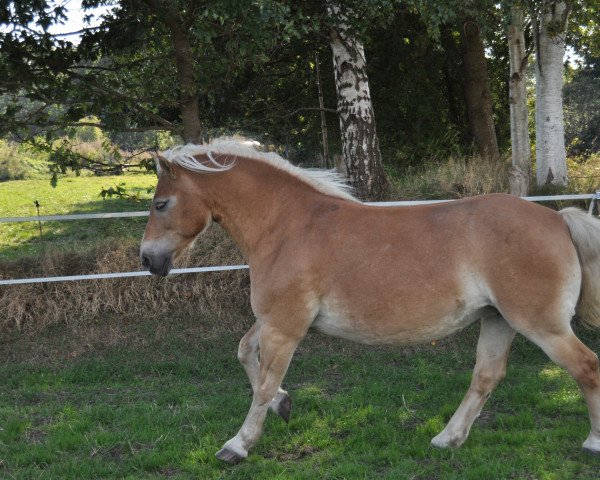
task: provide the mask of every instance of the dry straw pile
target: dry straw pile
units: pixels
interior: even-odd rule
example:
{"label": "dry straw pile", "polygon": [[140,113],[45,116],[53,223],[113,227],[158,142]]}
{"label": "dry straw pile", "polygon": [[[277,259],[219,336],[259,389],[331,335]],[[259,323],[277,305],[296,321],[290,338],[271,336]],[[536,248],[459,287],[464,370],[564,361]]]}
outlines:
{"label": "dry straw pile", "polygon": [[[194,318],[208,317],[224,319],[250,315],[249,298],[249,280],[247,271],[222,272],[178,275],[163,278],[145,277],[8,286],[0,288],[0,327],[4,334],[16,330],[29,333],[39,332],[53,325],[65,325],[71,329],[108,321],[133,322],[172,315]],[[139,270],[138,242],[115,243],[98,246],[88,251],[66,252],[51,247],[40,257],[0,263],[0,275],[4,278],[18,278],[40,276],[52,276]],[[177,263],[179,267],[238,264],[244,263],[243,257],[221,229],[213,228],[199,240],[191,252]]]}

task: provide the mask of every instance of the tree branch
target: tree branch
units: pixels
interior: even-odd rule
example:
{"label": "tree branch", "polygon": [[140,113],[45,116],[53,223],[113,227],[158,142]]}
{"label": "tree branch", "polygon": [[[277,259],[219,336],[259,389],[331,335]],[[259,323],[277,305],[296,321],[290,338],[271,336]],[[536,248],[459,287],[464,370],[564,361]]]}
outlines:
{"label": "tree branch", "polygon": [[136,102],[132,101],[131,97],[117,90],[111,89],[100,84],[95,80],[67,69],[63,72],[70,76],[88,84],[96,90],[106,95],[115,97],[123,101],[134,109],[161,125],[165,130],[174,131],[179,131],[179,128],[159,115],[156,114],[150,110]]}

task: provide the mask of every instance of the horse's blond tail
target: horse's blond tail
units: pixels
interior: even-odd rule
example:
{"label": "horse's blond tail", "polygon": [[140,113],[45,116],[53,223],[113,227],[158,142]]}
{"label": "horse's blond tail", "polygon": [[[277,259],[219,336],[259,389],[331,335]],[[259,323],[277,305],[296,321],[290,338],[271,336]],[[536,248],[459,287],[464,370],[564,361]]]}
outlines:
{"label": "horse's blond tail", "polygon": [[582,282],[581,291],[577,313],[583,323],[594,328],[600,328],[600,221],[580,209],[571,207],[564,209],[559,212],[563,217],[569,229],[571,237],[577,251],[582,270]]}

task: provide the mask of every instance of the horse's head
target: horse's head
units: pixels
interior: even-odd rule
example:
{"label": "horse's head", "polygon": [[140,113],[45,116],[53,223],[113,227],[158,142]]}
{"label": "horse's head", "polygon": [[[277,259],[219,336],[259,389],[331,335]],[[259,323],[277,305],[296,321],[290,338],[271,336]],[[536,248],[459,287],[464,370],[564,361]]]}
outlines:
{"label": "horse's head", "polygon": [[169,273],[175,259],[188,247],[193,243],[194,239],[210,225],[212,219],[212,215],[208,200],[204,193],[194,185],[191,172],[159,156],[157,162],[158,182],[150,210],[149,219],[145,230],[140,249],[140,256],[143,267],[147,269],[153,274],[165,276]]}

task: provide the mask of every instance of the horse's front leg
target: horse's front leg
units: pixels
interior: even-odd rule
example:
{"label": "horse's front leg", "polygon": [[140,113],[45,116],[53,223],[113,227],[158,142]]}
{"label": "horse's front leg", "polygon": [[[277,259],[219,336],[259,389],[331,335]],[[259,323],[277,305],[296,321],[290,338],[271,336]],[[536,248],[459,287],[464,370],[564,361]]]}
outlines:
{"label": "horse's front leg", "polygon": [[[259,354],[259,345],[260,323],[257,321],[240,341],[238,351],[238,358],[245,370],[250,381],[254,393],[259,382],[260,371]],[[270,409],[289,423],[291,409],[291,399],[286,391],[279,387],[276,395],[270,403]]]}
{"label": "horse's front leg", "polygon": [[263,323],[258,334],[260,354],[260,364],[258,370],[258,378],[254,387],[252,404],[245,420],[237,435],[225,443],[223,447],[216,455],[219,459],[232,463],[237,462],[247,457],[249,449],[256,444],[261,434],[265,417],[271,403],[276,395],[290,363],[293,353],[302,337],[292,336],[284,332],[278,327]]}

